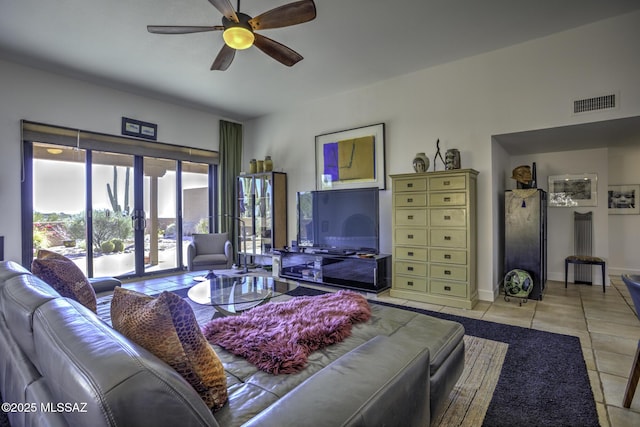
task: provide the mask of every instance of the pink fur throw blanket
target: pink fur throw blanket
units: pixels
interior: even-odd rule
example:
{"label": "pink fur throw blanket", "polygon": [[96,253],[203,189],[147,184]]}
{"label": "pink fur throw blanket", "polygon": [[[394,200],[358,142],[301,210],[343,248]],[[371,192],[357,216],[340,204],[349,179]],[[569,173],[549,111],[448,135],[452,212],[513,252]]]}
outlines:
{"label": "pink fur throw blanket", "polygon": [[371,315],[369,304],[362,295],[351,291],[340,291],[324,295],[296,297],[284,302],[274,302],[259,306],[239,315],[215,319],[204,325],[203,332],[208,341],[224,348],[236,355],[244,358],[262,370],[274,374],[286,374],[298,372],[306,366],[308,355],[317,350],[341,341],[350,335],[352,324],[367,321]]}

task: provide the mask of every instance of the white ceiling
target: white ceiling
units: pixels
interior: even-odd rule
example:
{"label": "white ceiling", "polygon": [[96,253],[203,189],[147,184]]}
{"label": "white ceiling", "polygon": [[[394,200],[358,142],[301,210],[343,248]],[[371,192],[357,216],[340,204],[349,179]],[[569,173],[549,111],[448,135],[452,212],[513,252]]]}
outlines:
{"label": "white ceiling", "polygon": [[[305,59],[288,69],[254,47],[238,53],[227,72],[209,71],[210,66],[223,43],[220,32],[179,35],[157,35],[146,32],[146,25],[220,25],[221,14],[206,0],[0,0],[0,57],[144,95],[200,108],[237,120],[249,119],[294,106],[312,99],[372,84],[379,81],[458,59],[508,46],[639,9],[640,1],[632,0],[316,0],[317,17],[314,21],[282,29],[264,30],[263,34],[299,52]],[[240,10],[252,16],[289,2],[285,0],[243,0]]]}

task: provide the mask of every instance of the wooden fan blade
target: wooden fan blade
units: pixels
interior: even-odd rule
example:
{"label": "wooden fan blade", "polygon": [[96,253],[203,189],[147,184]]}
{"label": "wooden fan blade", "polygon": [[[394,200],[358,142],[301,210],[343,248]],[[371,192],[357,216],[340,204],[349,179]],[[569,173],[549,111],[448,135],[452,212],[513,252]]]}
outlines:
{"label": "wooden fan blade", "polygon": [[303,0],[284,5],[270,10],[260,15],[249,20],[249,23],[254,30],[258,30],[284,27],[299,24],[313,20],[316,16],[316,9],[313,0]]}
{"label": "wooden fan blade", "polygon": [[255,38],[254,45],[257,47],[263,52],[283,64],[290,67],[304,58],[301,55],[289,48],[273,40],[256,33],[254,33]]}
{"label": "wooden fan blade", "polygon": [[210,3],[228,19],[234,22],[239,22],[238,18],[234,9],[230,1],[228,0],[209,0]]}
{"label": "wooden fan blade", "polygon": [[224,30],[224,26],[164,26],[148,25],[147,29],[150,33],[159,34],[185,34],[201,32],[213,31],[217,31]]}
{"label": "wooden fan blade", "polygon": [[211,67],[211,70],[215,70],[224,71],[228,69],[232,62],[235,56],[236,50],[232,48],[225,44],[221,49],[214,61]]}

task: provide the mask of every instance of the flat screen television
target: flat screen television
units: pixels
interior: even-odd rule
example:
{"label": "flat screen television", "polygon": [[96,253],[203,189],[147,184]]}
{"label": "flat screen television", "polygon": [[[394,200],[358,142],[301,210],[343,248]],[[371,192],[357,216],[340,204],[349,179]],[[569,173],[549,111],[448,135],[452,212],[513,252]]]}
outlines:
{"label": "flat screen television", "polygon": [[297,193],[297,215],[298,235],[297,242],[300,247],[326,249],[330,250],[378,253],[379,249],[379,188],[369,188],[310,191]]}

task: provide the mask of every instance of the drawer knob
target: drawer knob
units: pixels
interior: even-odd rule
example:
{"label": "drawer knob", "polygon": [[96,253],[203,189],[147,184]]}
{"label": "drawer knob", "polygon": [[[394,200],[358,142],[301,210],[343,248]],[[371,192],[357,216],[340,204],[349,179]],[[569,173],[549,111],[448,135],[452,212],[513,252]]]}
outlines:
{"label": "drawer knob", "polygon": [[444,286],[444,290],[447,291],[451,291],[451,287],[449,286]]}
{"label": "drawer knob", "polygon": [[409,286],[413,286],[414,285],[413,281],[408,281],[407,284]]}
{"label": "drawer knob", "polygon": [[444,254],[444,259],[451,259],[451,255],[449,254]]}
{"label": "drawer knob", "polygon": [[443,198],[444,202],[449,202],[451,201],[451,197],[445,197]]}
{"label": "drawer knob", "polygon": [[407,203],[413,203],[413,198],[407,198]]}
{"label": "drawer knob", "polygon": [[451,275],[451,271],[449,270],[444,270],[444,274],[447,275]]}
{"label": "drawer knob", "polygon": [[444,236],[444,240],[449,241],[451,240],[451,236]]}
{"label": "drawer knob", "polygon": [[406,254],[409,256],[414,256],[414,252],[410,251]]}
{"label": "drawer knob", "polygon": [[451,220],[451,216],[449,215],[445,215],[444,218],[444,220]]}
{"label": "drawer knob", "polygon": [[450,181],[446,180],[448,181],[443,181],[443,185],[447,186],[450,185]]}
{"label": "drawer knob", "polygon": [[413,183],[408,183],[407,186],[408,188],[412,188],[413,187]]}
{"label": "drawer knob", "polygon": [[408,235],[407,236],[408,239],[413,239],[414,237],[414,235],[412,234],[410,234]]}
{"label": "drawer knob", "polygon": [[408,271],[413,271],[414,269],[414,268],[410,266],[408,267],[407,268]]}
{"label": "drawer knob", "polygon": [[407,218],[408,220],[412,220],[414,219],[414,215],[408,215]]}

